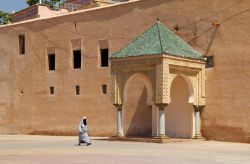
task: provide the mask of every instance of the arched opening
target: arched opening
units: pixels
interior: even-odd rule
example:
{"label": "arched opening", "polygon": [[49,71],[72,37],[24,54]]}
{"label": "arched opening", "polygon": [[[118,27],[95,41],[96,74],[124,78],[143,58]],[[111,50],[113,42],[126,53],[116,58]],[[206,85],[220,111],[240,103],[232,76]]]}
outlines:
{"label": "arched opening", "polygon": [[177,76],[173,81],[171,87],[170,96],[171,94],[171,102],[168,106],[166,112],[166,133],[169,137],[174,138],[192,138],[193,136],[193,104],[192,104],[194,100],[193,93],[193,89],[191,84],[186,77],[181,76]]}
{"label": "arched opening", "polygon": [[124,135],[127,136],[144,137],[153,135],[152,134],[152,112],[151,108],[152,102],[152,86],[150,80],[144,75],[139,73],[131,76],[127,81],[125,85],[124,89],[123,118],[123,125]]}

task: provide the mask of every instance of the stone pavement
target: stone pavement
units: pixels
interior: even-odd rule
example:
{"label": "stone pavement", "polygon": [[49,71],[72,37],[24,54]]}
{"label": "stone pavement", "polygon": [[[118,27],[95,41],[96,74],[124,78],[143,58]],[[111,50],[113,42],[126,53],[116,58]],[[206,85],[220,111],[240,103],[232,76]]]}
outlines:
{"label": "stone pavement", "polygon": [[129,164],[137,163],[150,164],[196,164],[250,164],[250,144],[234,143],[207,141],[198,141],[174,142],[165,144],[147,143],[129,142],[109,141],[96,138],[92,142],[92,146],[77,146],[77,137],[40,136],[14,135],[2,135],[0,138],[0,164],[58,164]]}

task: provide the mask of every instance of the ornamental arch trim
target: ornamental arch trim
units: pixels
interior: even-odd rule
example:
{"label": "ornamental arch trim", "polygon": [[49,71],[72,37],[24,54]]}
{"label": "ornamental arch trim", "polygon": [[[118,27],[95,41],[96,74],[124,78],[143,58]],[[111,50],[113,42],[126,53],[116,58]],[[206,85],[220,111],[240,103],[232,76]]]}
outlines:
{"label": "ornamental arch trim", "polygon": [[147,90],[147,105],[153,105],[153,96],[154,90],[153,92],[152,82],[149,77],[146,77],[148,76],[142,73],[135,73],[133,74],[129,77],[128,78],[124,83],[123,90],[123,102],[125,102],[128,96],[127,95],[128,89],[127,89],[130,84],[131,86],[132,81],[136,78],[140,79],[144,84]]}
{"label": "ornamental arch trim", "polygon": [[[171,76],[169,81],[170,85],[170,90],[171,90],[174,80],[178,77],[180,77],[184,79],[186,83],[188,88],[189,96],[188,103],[194,104],[195,100],[194,92],[194,88],[195,84],[192,84],[192,82],[188,76],[181,74],[180,75],[174,74],[173,76],[172,74],[172,78]],[[171,95],[170,97],[170,103],[171,101]]]}

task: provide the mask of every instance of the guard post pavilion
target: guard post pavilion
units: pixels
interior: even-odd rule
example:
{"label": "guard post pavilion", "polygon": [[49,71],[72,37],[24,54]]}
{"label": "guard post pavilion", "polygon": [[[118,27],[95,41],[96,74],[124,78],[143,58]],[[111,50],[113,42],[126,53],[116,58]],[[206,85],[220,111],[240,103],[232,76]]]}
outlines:
{"label": "guard post pavilion", "polygon": [[196,51],[180,38],[161,23],[158,20],[154,25],[143,33],[119,52],[113,54],[111,58],[111,84],[112,86],[111,91],[112,101],[117,111],[117,128],[116,137],[121,139],[127,137],[123,130],[123,117],[124,89],[128,81],[135,76],[142,76],[145,80],[147,91],[147,105],[152,107],[155,106],[157,110],[156,121],[151,123],[157,125],[155,134],[152,134],[153,139],[164,143],[167,139],[165,124],[166,119],[165,118],[166,110],[168,110],[168,106],[171,102],[170,90],[173,80],[178,77],[183,78],[187,83],[189,95],[188,102],[193,105],[192,116],[193,116],[191,138],[202,138],[201,129],[201,112],[205,104],[205,62],[206,58]]}

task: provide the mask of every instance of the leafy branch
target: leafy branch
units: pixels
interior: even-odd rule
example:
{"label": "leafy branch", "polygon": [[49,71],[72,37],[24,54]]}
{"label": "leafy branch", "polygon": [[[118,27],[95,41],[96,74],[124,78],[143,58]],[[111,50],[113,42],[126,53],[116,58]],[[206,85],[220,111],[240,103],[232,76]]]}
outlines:
{"label": "leafy branch", "polygon": [[11,18],[10,13],[4,12],[5,11],[0,11],[0,24],[3,25],[1,24],[6,24],[10,22],[11,22]]}

